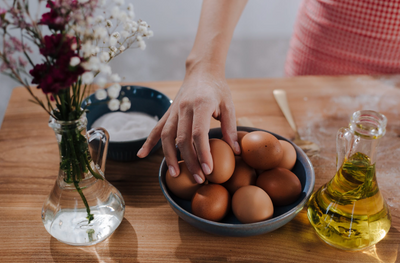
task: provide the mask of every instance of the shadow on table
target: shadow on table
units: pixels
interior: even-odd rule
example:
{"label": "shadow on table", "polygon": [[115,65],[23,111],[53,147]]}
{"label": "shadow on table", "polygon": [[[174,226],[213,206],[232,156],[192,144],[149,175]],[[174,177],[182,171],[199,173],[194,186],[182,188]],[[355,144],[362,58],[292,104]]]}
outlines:
{"label": "shadow on table", "polygon": [[392,228],[384,239],[372,248],[357,252],[350,252],[334,248],[328,245],[319,238],[309,223],[305,212],[303,211],[286,225],[272,232],[257,236],[247,237],[224,237],[211,234],[202,231],[190,225],[180,218],[178,223],[181,242],[174,253],[179,260],[189,260],[192,262],[208,262],[212,261],[225,262],[229,261],[252,262],[266,261],[281,262],[315,262],[350,262],[393,263],[397,260],[399,247],[396,237],[398,233],[397,229]]}
{"label": "shadow on table", "polygon": [[138,244],[136,232],[128,220],[124,218],[117,230],[113,234],[113,235],[106,240],[96,245],[92,246],[82,247],[66,245],[51,237],[50,242],[50,250],[54,262],[137,262],[137,256]]}
{"label": "shadow on table", "polygon": [[160,189],[158,178],[159,169],[163,156],[161,150],[145,159],[129,162],[120,162],[109,160],[107,160],[106,177],[108,181],[116,187],[121,193],[125,201],[126,207],[138,207],[140,208],[155,207],[161,206],[166,204],[165,199]]}

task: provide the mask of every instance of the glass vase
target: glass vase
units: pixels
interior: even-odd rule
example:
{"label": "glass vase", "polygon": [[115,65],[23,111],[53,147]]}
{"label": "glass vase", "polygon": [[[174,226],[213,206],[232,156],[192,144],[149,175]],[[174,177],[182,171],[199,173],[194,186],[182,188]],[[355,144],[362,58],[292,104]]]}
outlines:
{"label": "glass vase", "polygon": [[362,250],[375,244],[384,238],[391,226],[391,216],[386,202],[379,189],[375,171],[377,147],[380,139],[385,135],[387,121],[385,115],[372,111],[358,111],[353,114],[348,128],[340,128],[337,134],[337,172],[331,180],[316,191],[311,197],[308,203],[308,219],[321,239],[335,247],[346,250]]}
{"label": "glass vase", "polygon": [[125,208],[125,203],[120,192],[105,179],[104,174],[108,143],[108,134],[104,129],[98,128],[86,132],[87,119],[85,113],[77,121],[58,121],[50,116],[49,125],[54,131],[59,145],[60,163],[59,174],[51,191],[42,208],[42,220],[47,231],[56,239],[66,244],[80,246],[93,245],[104,240],[114,232],[123,220]]}

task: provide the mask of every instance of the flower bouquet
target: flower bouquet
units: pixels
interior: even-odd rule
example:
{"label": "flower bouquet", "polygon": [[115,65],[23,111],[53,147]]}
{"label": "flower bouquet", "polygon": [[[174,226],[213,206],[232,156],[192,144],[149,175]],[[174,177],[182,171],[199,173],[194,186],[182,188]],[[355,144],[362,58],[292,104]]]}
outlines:
{"label": "flower bouquet", "polygon": [[[103,240],[113,232],[122,220],[124,209],[124,202],[119,192],[104,180],[104,168],[108,139],[107,132],[100,129],[86,132],[85,108],[80,108],[92,84],[96,84],[101,88],[96,91],[97,99],[108,99],[109,109],[125,111],[131,107],[129,99],[120,95],[119,74],[113,74],[108,62],[133,46],[145,50],[144,38],[152,37],[153,33],[146,22],[141,20],[134,20],[133,4],[124,5],[124,0],[115,0],[108,3],[104,0],[64,0],[46,1],[38,0],[38,11],[33,14],[30,8],[31,1],[25,0],[4,1],[6,8],[0,8],[0,27],[2,39],[0,46],[1,71],[23,85],[32,97],[31,101],[44,109],[50,116],[49,126],[54,129],[59,144],[60,156],[59,176],[50,196],[43,206],[42,219],[47,230],[59,240],[74,245],[93,244]],[[105,219],[105,207],[111,202],[116,205],[113,209],[119,213],[106,217],[112,224],[106,230],[102,223]],[[43,100],[36,96],[32,90],[31,84],[35,84],[45,95]],[[94,195],[95,189],[109,189],[101,197]],[[40,61],[34,62],[35,52],[40,52]],[[39,14],[43,4],[48,8],[44,14]],[[104,89],[108,83],[113,83],[110,87]],[[97,147],[91,147],[97,141]]]}

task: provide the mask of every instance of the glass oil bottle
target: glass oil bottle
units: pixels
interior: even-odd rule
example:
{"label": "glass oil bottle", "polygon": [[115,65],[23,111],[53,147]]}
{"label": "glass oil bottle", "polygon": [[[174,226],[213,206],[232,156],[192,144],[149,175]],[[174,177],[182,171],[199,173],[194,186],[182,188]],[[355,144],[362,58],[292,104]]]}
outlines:
{"label": "glass oil bottle", "polygon": [[378,187],[375,170],[376,151],[379,140],[385,133],[387,120],[385,116],[373,111],[357,111],[351,117],[349,128],[341,128],[337,134],[337,173],[333,178],[314,193],[309,200],[307,214],[310,222],[321,239],[330,245],[344,250],[361,250],[373,245],[383,239],[391,227],[391,216],[386,203]]}

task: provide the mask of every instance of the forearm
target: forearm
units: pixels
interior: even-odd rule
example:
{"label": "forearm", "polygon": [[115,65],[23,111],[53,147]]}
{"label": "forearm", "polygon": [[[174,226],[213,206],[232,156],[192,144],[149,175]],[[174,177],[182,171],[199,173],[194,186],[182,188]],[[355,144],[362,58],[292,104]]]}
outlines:
{"label": "forearm", "polygon": [[186,63],[187,74],[195,70],[212,72],[216,74],[224,74],[225,70],[225,63],[229,47],[235,27],[248,0],[204,0],[203,2],[199,25],[194,45],[191,52],[188,57]]}

